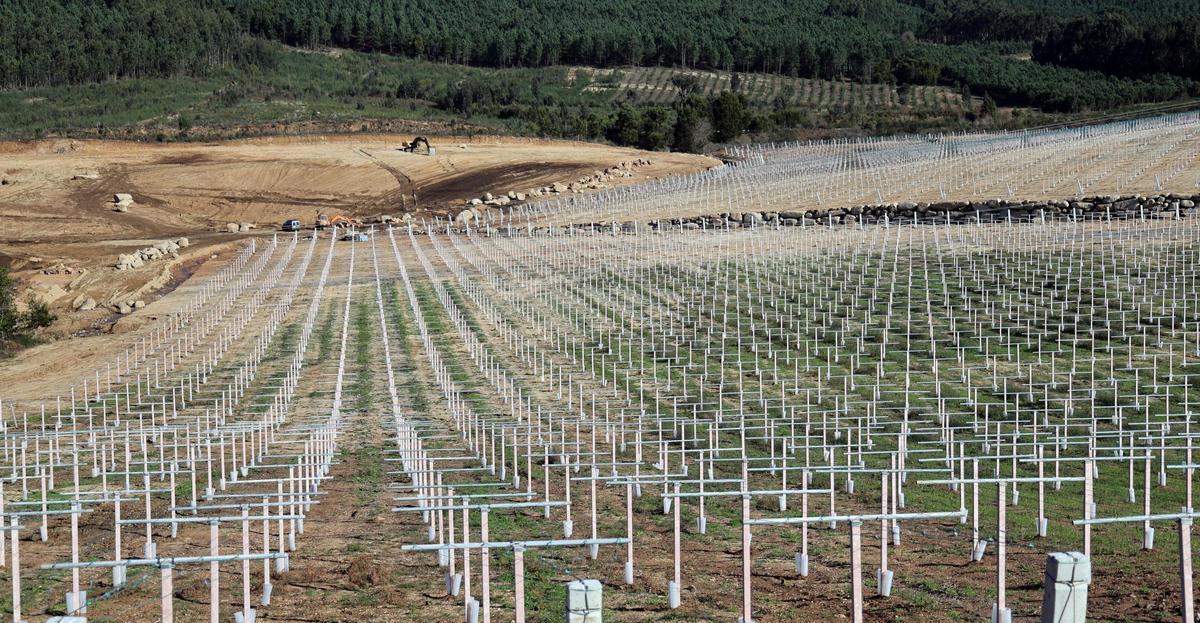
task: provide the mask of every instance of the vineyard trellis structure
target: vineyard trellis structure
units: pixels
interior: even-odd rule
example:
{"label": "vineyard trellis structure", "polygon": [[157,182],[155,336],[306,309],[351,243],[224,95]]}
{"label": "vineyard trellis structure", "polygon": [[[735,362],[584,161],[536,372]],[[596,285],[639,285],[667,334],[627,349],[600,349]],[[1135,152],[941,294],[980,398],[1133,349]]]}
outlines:
{"label": "vineyard trellis structure", "polygon": [[[1009,581],[1031,576],[1027,554],[1076,549],[1092,555],[1099,612],[1116,620],[1129,572],[1159,579],[1156,597],[1175,605],[1161,618],[1191,620],[1191,532],[1200,356],[1200,225],[1182,210],[1172,218],[1074,218],[956,224],[858,223],[837,226],[638,230],[544,227],[546,220],[579,217],[587,206],[622,214],[659,201],[659,193],[718,204],[761,200],[768,179],[802,194],[822,166],[835,193],[857,193],[832,162],[881,159],[858,172],[916,165],[934,186],[939,173],[1002,157],[1015,144],[1039,165],[1017,169],[1032,178],[1065,177],[1085,144],[1134,146],[1129,154],[1155,154],[1137,176],[1178,184],[1196,152],[1194,114],[1021,136],[963,137],[919,148],[913,139],[747,149],[744,164],[680,181],[650,183],[569,204],[516,209],[502,222],[458,229],[441,222],[375,230],[363,240],[256,237],[218,274],[179,287],[159,320],[135,332],[102,368],[75,372],[60,394],[38,401],[4,401],[0,429],[0,552],[13,622],[58,613],[104,617],[134,606],[172,620],[252,621],[292,598],[274,587],[312,559],[341,505],[365,505],[387,518],[375,538],[395,546],[415,587],[440,599],[396,605],[437,620],[547,620],[562,613],[527,606],[549,583],[594,576],[609,585],[605,603],[648,621],[677,610],[699,620],[795,621],[793,593],[814,596],[806,612],[860,620],[883,617],[896,602],[918,607],[932,580],[972,590],[937,612],[976,620],[1037,614],[1041,596]],[[384,498],[351,498],[338,466],[365,460],[364,449],[376,453]],[[1155,536],[1161,522],[1176,522],[1180,547]],[[949,144],[965,155],[922,161],[926,148],[944,154]],[[979,174],[1011,178],[1015,171],[998,165]],[[190,590],[189,609],[177,611],[180,591]]]}
{"label": "vineyard trellis structure", "polygon": [[[999,220],[996,207],[999,200],[1057,200],[1094,196],[1118,198],[1173,193],[1191,197],[1200,193],[1200,114],[1193,111],[1084,126],[1013,132],[907,135],[728,147],[729,163],[691,175],[667,178],[585,195],[572,195],[523,204],[505,212],[487,215],[480,227],[504,230],[588,223],[656,222],[668,227],[683,216],[756,213],[801,213],[911,203],[968,202],[976,204],[987,220]],[[859,222],[883,222],[857,211],[850,214]]]}

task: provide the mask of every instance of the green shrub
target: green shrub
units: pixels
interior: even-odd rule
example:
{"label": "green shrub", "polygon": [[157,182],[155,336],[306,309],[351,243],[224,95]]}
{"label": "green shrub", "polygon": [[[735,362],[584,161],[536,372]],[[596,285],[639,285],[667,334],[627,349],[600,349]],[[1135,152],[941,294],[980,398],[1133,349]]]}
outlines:
{"label": "green shrub", "polygon": [[56,320],[56,316],[50,312],[46,304],[32,297],[27,300],[24,312],[19,309],[15,292],[16,286],[7,268],[0,268],[0,349],[8,350],[20,346],[28,346],[32,344],[37,330],[49,326]]}

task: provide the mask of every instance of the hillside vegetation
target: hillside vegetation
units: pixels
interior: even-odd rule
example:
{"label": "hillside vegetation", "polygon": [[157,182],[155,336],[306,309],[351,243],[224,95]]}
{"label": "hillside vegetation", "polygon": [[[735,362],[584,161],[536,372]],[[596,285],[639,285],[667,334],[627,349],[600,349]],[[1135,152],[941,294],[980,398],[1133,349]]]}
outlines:
{"label": "hillside vegetation", "polygon": [[[540,134],[590,137],[619,135],[619,107],[667,108],[665,125],[674,126],[690,86],[673,84],[673,98],[607,97],[563,74],[567,65],[601,68],[659,67],[731,77],[742,74],[792,79],[769,89],[770,97],[753,97],[767,86],[744,93],[745,130],[851,123],[879,129],[945,127],[994,113],[996,106],[1035,108],[1050,113],[1079,113],[1200,95],[1200,20],[1189,0],[1093,0],[1086,2],[1015,0],[666,0],[658,2],[559,0],[534,3],[510,0],[424,2],[417,0],[143,0],[103,3],[80,0],[13,0],[0,5],[0,86],[11,92],[141,80],[198,79],[194,87],[170,99],[239,101],[256,100],[258,113],[275,109],[270,98],[299,98],[317,107],[336,101],[367,117],[465,118],[486,126],[496,121]],[[77,127],[88,115],[100,124],[124,126],[132,120],[113,113],[128,110],[97,89],[70,92],[95,109],[85,116],[47,104],[46,111],[4,116],[6,134]],[[294,70],[315,63],[279,45],[301,50],[344,49],[368,54],[358,60],[326,62],[313,77]],[[884,121],[865,119],[861,110],[902,101],[911,91],[941,102],[936,106],[894,106]],[[852,83],[865,95],[805,101],[811,91],[853,92]],[[164,101],[138,121],[186,109]],[[181,85],[142,84],[145,90],[175,92]],[[713,110],[713,101],[692,102],[688,108]],[[390,103],[419,100],[388,112]],[[764,84],[777,78],[751,78]]]}

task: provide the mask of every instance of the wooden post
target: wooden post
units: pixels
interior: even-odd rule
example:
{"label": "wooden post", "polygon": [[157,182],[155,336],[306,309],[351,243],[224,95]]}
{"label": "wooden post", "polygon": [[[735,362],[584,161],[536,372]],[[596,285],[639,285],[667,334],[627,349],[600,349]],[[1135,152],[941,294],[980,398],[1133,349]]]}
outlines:
{"label": "wooden post", "polygon": [[[1083,519],[1091,519],[1091,511],[1093,503],[1093,462],[1089,460],[1084,462],[1084,500]],[[1090,559],[1091,539],[1091,524],[1084,524],[1083,529],[1084,533],[1083,554]]]}
{"label": "wooden post", "polygon": [[[219,563],[214,560],[209,563],[210,573],[210,623],[219,623],[220,619]],[[209,521],[210,529],[210,555],[214,556],[219,556],[219,521],[215,519]]]}
{"label": "wooden post", "polygon": [[[1149,516],[1151,509],[1151,470],[1152,460],[1148,453],[1144,465],[1143,514]],[[1149,520],[1143,522],[1143,549],[1148,550],[1153,549],[1153,529]]]}
{"label": "wooden post", "polygon": [[627,557],[624,581],[628,584],[632,585],[634,577],[633,546],[633,483],[626,483],[626,526],[628,542],[626,545],[626,551]]}
{"label": "wooden post", "polygon": [[248,518],[249,506],[242,505],[242,554],[247,557],[242,560],[242,586],[243,608],[243,623],[249,623],[251,620],[250,571],[250,559],[249,561],[250,547],[249,520]]}
{"label": "wooden post", "polygon": [[[681,546],[680,511],[679,499],[677,497],[676,502],[673,506],[673,576],[674,587],[677,595],[681,595],[681,557],[680,552]],[[677,494],[680,489],[680,483],[675,483],[674,489]]]}
{"label": "wooden post", "polygon": [[173,566],[169,563],[160,564],[161,590],[161,605],[162,623],[173,623]]}
{"label": "wooden post", "polygon": [[979,517],[979,465],[978,458],[972,458],[972,478],[974,482],[972,482],[972,535],[973,533],[971,559],[975,560],[976,556],[975,552],[978,551],[980,538]]}
{"label": "wooden post", "polygon": [[852,599],[852,616],[851,623],[863,623],[863,595],[862,574],[861,531],[862,521],[853,518],[850,522],[851,542],[851,577]]}
{"label": "wooden post", "polygon": [[524,547],[520,545],[513,545],[514,565],[514,593],[515,623],[525,623],[524,571]]}
{"label": "wooden post", "polygon": [[[750,497],[747,493],[742,495],[742,578],[743,586],[742,623],[753,623],[751,601],[751,528],[748,522],[750,518]],[[676,506],[676,515],[678,518],[678,506],[682,500],[677,498],[675,502]]]}
{"label": "wooden post", "polygon": [[[483,623],[490,623],[491,619],[490,614],[490,548],[484,546],[481,550],[481,599],[482,619]],[[481,533],[481,542],[486,544],[489,540],[489,519],[490,509],[484,505],[481,509],[480,529]]]}
{"label": "wooden post", "polygon": [[1005,502],[1006,488],[1006,481],[998,481],[998,506],[997,561],[997,623],[1002,623],[1005,609],[1005,578],[1006,570],[1005,566],[1006,546],[1006,506]]}
{"label": "wooden post", "polygon": [[1179,539],[1180,573],[1182,605],[1182,623],[1195,623],[1193,584],[1193,572],[1191,542],[1191,533],[1192,517],[1182,517],[1178,521]]}
{"label": "wooden post", "polygon": [[11,518],[11,573],[12,595],[12,619],[13,623],[22,623],[21,614],[20,562],[19,543],[18,517],[15,516]]}
{"label": "wooden post", "polygon": [[[471,580],[470,558],[470,549],[463,549],[463,600],[465,612],[469,612],[471,597],[470,578]],[[469,498],[463,496],[462,501],[462,543],[470,543],[469,516]]]}
{"label": "wooden post", "polygon": [[[72,510],[70,519],[71,531],[71,547],[72,563],[78,564],[80,556],[79,535],[79,513],[82,512],[80,504],[77,500],[72,503]],[[80,571],[78,567],[72,568],[72,590],[75,595],[75,599],[78,599],[80,595]],[[81,600],[75,604],[77,612],[69,612],[70,615],[82,614],[86,613],[86,603]]]}

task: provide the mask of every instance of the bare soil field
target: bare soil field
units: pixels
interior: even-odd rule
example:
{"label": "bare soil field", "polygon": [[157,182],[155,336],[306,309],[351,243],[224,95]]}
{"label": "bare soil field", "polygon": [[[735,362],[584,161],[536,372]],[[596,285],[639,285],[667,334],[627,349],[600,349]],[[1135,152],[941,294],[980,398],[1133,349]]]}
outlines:
{"label": "bare soil field", "polygon": [[[367,217],[379,214],[440,213],[488,192],[500,194],[562,182],[629,160],[647,157],[654,162],[623,182],[630,183],[700,170],[717,164],[713,159],[685,154],[662,154],[588,143],[495,138],[434,137],[435,157],[399,151],[408,138],[395,135],[333,135],[320,137],[281,137],[199,144],[170,144],[64,140],[0,144],[4,162],[0,174],[6,182],[0,189],[0,217],[11,224],[0,232],[0,242],[67,242],[160,237],[210,231],[231,221],[273,225],[292,217],[308,222],[321,212]],[[111,204],[114,193],[131,193],[136,205],[127,213],[115,213]]]}
{"label": "bare soil field", "polygon": [[[634,183],[697,171],[719,164],[710,158],[685,154],[652,153],[591,143],[495,137],[433,137],[434,157],[399,150],[412,136],[373,134],[272,137],[197,144],[86,140],[53,140],[0,143],[0,264],[9,266],[21,281],[23,291],[47,302],[62,316],[51,335],[111,329],[115,304],[151,299],[208,260],[232,248],[233,241],[251,234],[224,232],[228,223],[251,223],[257,228],[252,234],[262,236],[292,217],[310,227],[318,214],[345,214],[367,221],[379,215],[453,216],[471,199],[490,193],[501,195],[571,181],[637,158],[651,161],[628,177],[615,178],[609,185]],[[118,255],[181,236],[193,243],[176,257],[125,272],[113,269]],[[131,194],[134,202],[127,213],[114,210],[114,194]],[[73,304],[90,297],[100,305],[95,311],[73,313]]]}

